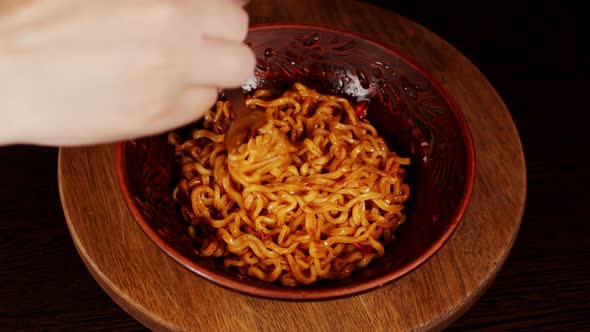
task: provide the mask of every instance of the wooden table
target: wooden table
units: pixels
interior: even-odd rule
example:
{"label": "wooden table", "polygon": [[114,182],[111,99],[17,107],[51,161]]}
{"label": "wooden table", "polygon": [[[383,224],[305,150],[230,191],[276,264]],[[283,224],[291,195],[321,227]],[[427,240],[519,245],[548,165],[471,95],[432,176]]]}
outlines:
{"label": "wooden table", "polygon": [[[571,57],[574,53],[553,55],[558,70],[539,76],[533,65],[544,63],[539,59],[527,58],[528,53],[537,55],[545,38],[538,30],[543,20],[530,15],[527,24],[521,25],[516,12],[513,21],[505,20],[502,28],[491,30],[485,26],[500,12],[487,9],[462,17],[450,8],[431,8],[429,12],[405,3],[393,9],[424,24],[450,41],[473,60],[496,87],[506,101],[523,139],[530,180],[527,209],[521,231],[511,254],[494,284],[468,313],[453,324],[450,329],[468,330],[522,328],[530,327],[572,331],[588,325],[588,270],[577,264],[588,258],[588,246],[582,245],[588,229],[588,213],[581,202],[588,202],[588,194],[585,188],[589,185],[588,156],[579,152],[576,143],[588,137],[583,131],[572,130],[566,115],[575,116],[576,99],[558,100],[554,96],[580,87],[565,82],[575,82],[575,65]],[[56,149],[20,146],[0,149],[3,188],[0,209],[0,234],[1,290],[0,313],[2,330],[140,330],[145,329],[112,302],[87,271],[75,250],[64,220],[57,190],[56,167]],[[283,13],[264,9],[265,1],[253,1],[253,21],[271,21],[275,15],[297,16],[297,8],[307,9],[306,20],[324,19],[326,23],[339,22],[352,28],[363,23],[362,29],[379,34],[379,21],[395,14],[368,9],[362,4],[338,1],[339,11],[328,17],[321,16],[321,8],[329,8],[330,1],[322,1],[321,5],[311,6],[312,1],[298,1],[298,5]],[[544,110],[552,111],[559,106],[564,117],[538,117]],[[562,33],[558,42],[564,47],[575,40],[575,36]],[[498,46],[510,46],[515,55],[504,54]],[[563,18],[564,25],[558,27],[564,32],[572,22]],[[521,46],[522,36],[531,41],[531,46]],[[371,20],[362,14],[369,12],[375,15]],[[284,6],[293,5],[294,1],[283,0]],[[551,128],[552,135],[547,135],[547,128]],[[547,98],[538,98],[539,93]]]}

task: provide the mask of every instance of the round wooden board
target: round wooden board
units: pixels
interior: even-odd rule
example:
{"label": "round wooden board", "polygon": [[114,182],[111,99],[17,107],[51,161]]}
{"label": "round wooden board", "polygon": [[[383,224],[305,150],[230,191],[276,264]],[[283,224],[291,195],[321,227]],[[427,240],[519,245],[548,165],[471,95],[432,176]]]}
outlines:
{"label": "round wooden board", "polygon": [[85,264],[101,286],[121,307],[146,326],[155,330],[272,331],[312,330],[317,331],[351,330],[356,331],[412,331],[439,330],[449,325],[469,308],[490,285],[506,258],[518,231],[524,207],[526,191],[526,177],[524,157],[518,134],[509,113],[500,97],[482,74],[462,55],[446,42],[424,28],[393,13],[357,2],[329,0],[281,1],[255,0],[248,6],[252,23],[285,22],[319,23],[362,33],[404,51],[434,75],[455,98],[472,130],[477,156],[477,177],[472,200],[459,227],[437,254],[420,267],[398,281],[364,294],[343,299],[317,302],[292,302],[267,300],[239,294],[212,284],[188,271],[159,250],[137,226],[124,201],[117,184],[114,145],[60,149],[58,173],[62,203],[72,238]]}

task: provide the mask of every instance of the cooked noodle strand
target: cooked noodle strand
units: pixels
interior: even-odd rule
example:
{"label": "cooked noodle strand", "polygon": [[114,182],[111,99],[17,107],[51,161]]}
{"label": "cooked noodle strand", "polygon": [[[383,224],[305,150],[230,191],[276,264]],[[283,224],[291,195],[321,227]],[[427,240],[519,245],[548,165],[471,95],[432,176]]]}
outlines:
{"label": "cooked noodle strand", "polygon": [[289,286],[314,283],[322,279],[344,278],[384,254],[396,228],[405,221],[404,206],[411,190],[403,180],[409,159],[400,157],[390,149],[371,124],[357,115],[353,106],[347,99],[319,93],[300,84],[295,84],[292,89],[277,97],[268,90],[256,90],[246,104],[265,109],[268,121],[246,142],[230,153],[225,149],[224,137],[231,120],[231,105],[226,101],[218,101],[214,108],[206,113],[203,121],[187,139],[171,132],[167,140],[174,146],[181,177],[172,193],[188,225],[188,234],[195,240],[200,256],[223,257],[225,266],[242,274],[267,282],[277,282]]}

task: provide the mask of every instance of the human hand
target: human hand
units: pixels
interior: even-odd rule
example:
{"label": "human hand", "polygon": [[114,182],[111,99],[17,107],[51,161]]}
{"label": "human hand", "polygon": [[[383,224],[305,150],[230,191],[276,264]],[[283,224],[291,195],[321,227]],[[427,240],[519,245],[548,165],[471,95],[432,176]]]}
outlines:
{"label": "human hand", "polygon": [[216,101],[218,88],[238,87],[253,71],[255,60],[251,50],[241,43],[247,34],[248,16],[239,5],[245,1],[233,0],[111,0],[90,1],[68,0],[24,0],[21,5],[16,5],[0,13],[0,120],[3,125],[0,135],[0,144],[24,143],[28,144],[68,146],[109,142],[160,133],[185,124],[200,117]]}

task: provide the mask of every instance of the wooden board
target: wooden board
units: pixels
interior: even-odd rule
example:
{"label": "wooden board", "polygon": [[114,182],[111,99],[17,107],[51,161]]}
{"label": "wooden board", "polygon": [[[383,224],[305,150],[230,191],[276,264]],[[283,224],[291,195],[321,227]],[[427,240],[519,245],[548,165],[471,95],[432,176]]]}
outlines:
{"label": "wooden board", "polygon": [[393,13],[357,2],[329,0],[304,0],[292,1],[254,0],[249,6],[252,23],[283,22],[319,23],[358,32],[403,50],[434,75],[455,98],[472,130],[477,156],[477,175],[473,198],[459,227],[450,239],[436,255],[413,272],[396,282],[371,292],[345,299],[317,302],[291,302],[267,300],[239,294],[212,284],[186,270],[158,249],[137,226],[125,204],[117,183],[115,170],[114,145],[60,149],[58,174],[62,203],[72,238],[84,262],[99,284],[124,309],[147,327],[158,330],[267,331],[311,330],[316,331],[349,330],[356,331],[439,330],[449,325],[469,308],[490,285],[506,258],[517,234],[523,212],[526,190],[526,175],[523,153],[518,134],[509,113],[500,97],[482,74],[462,55],[446,42],[424,28]]}

